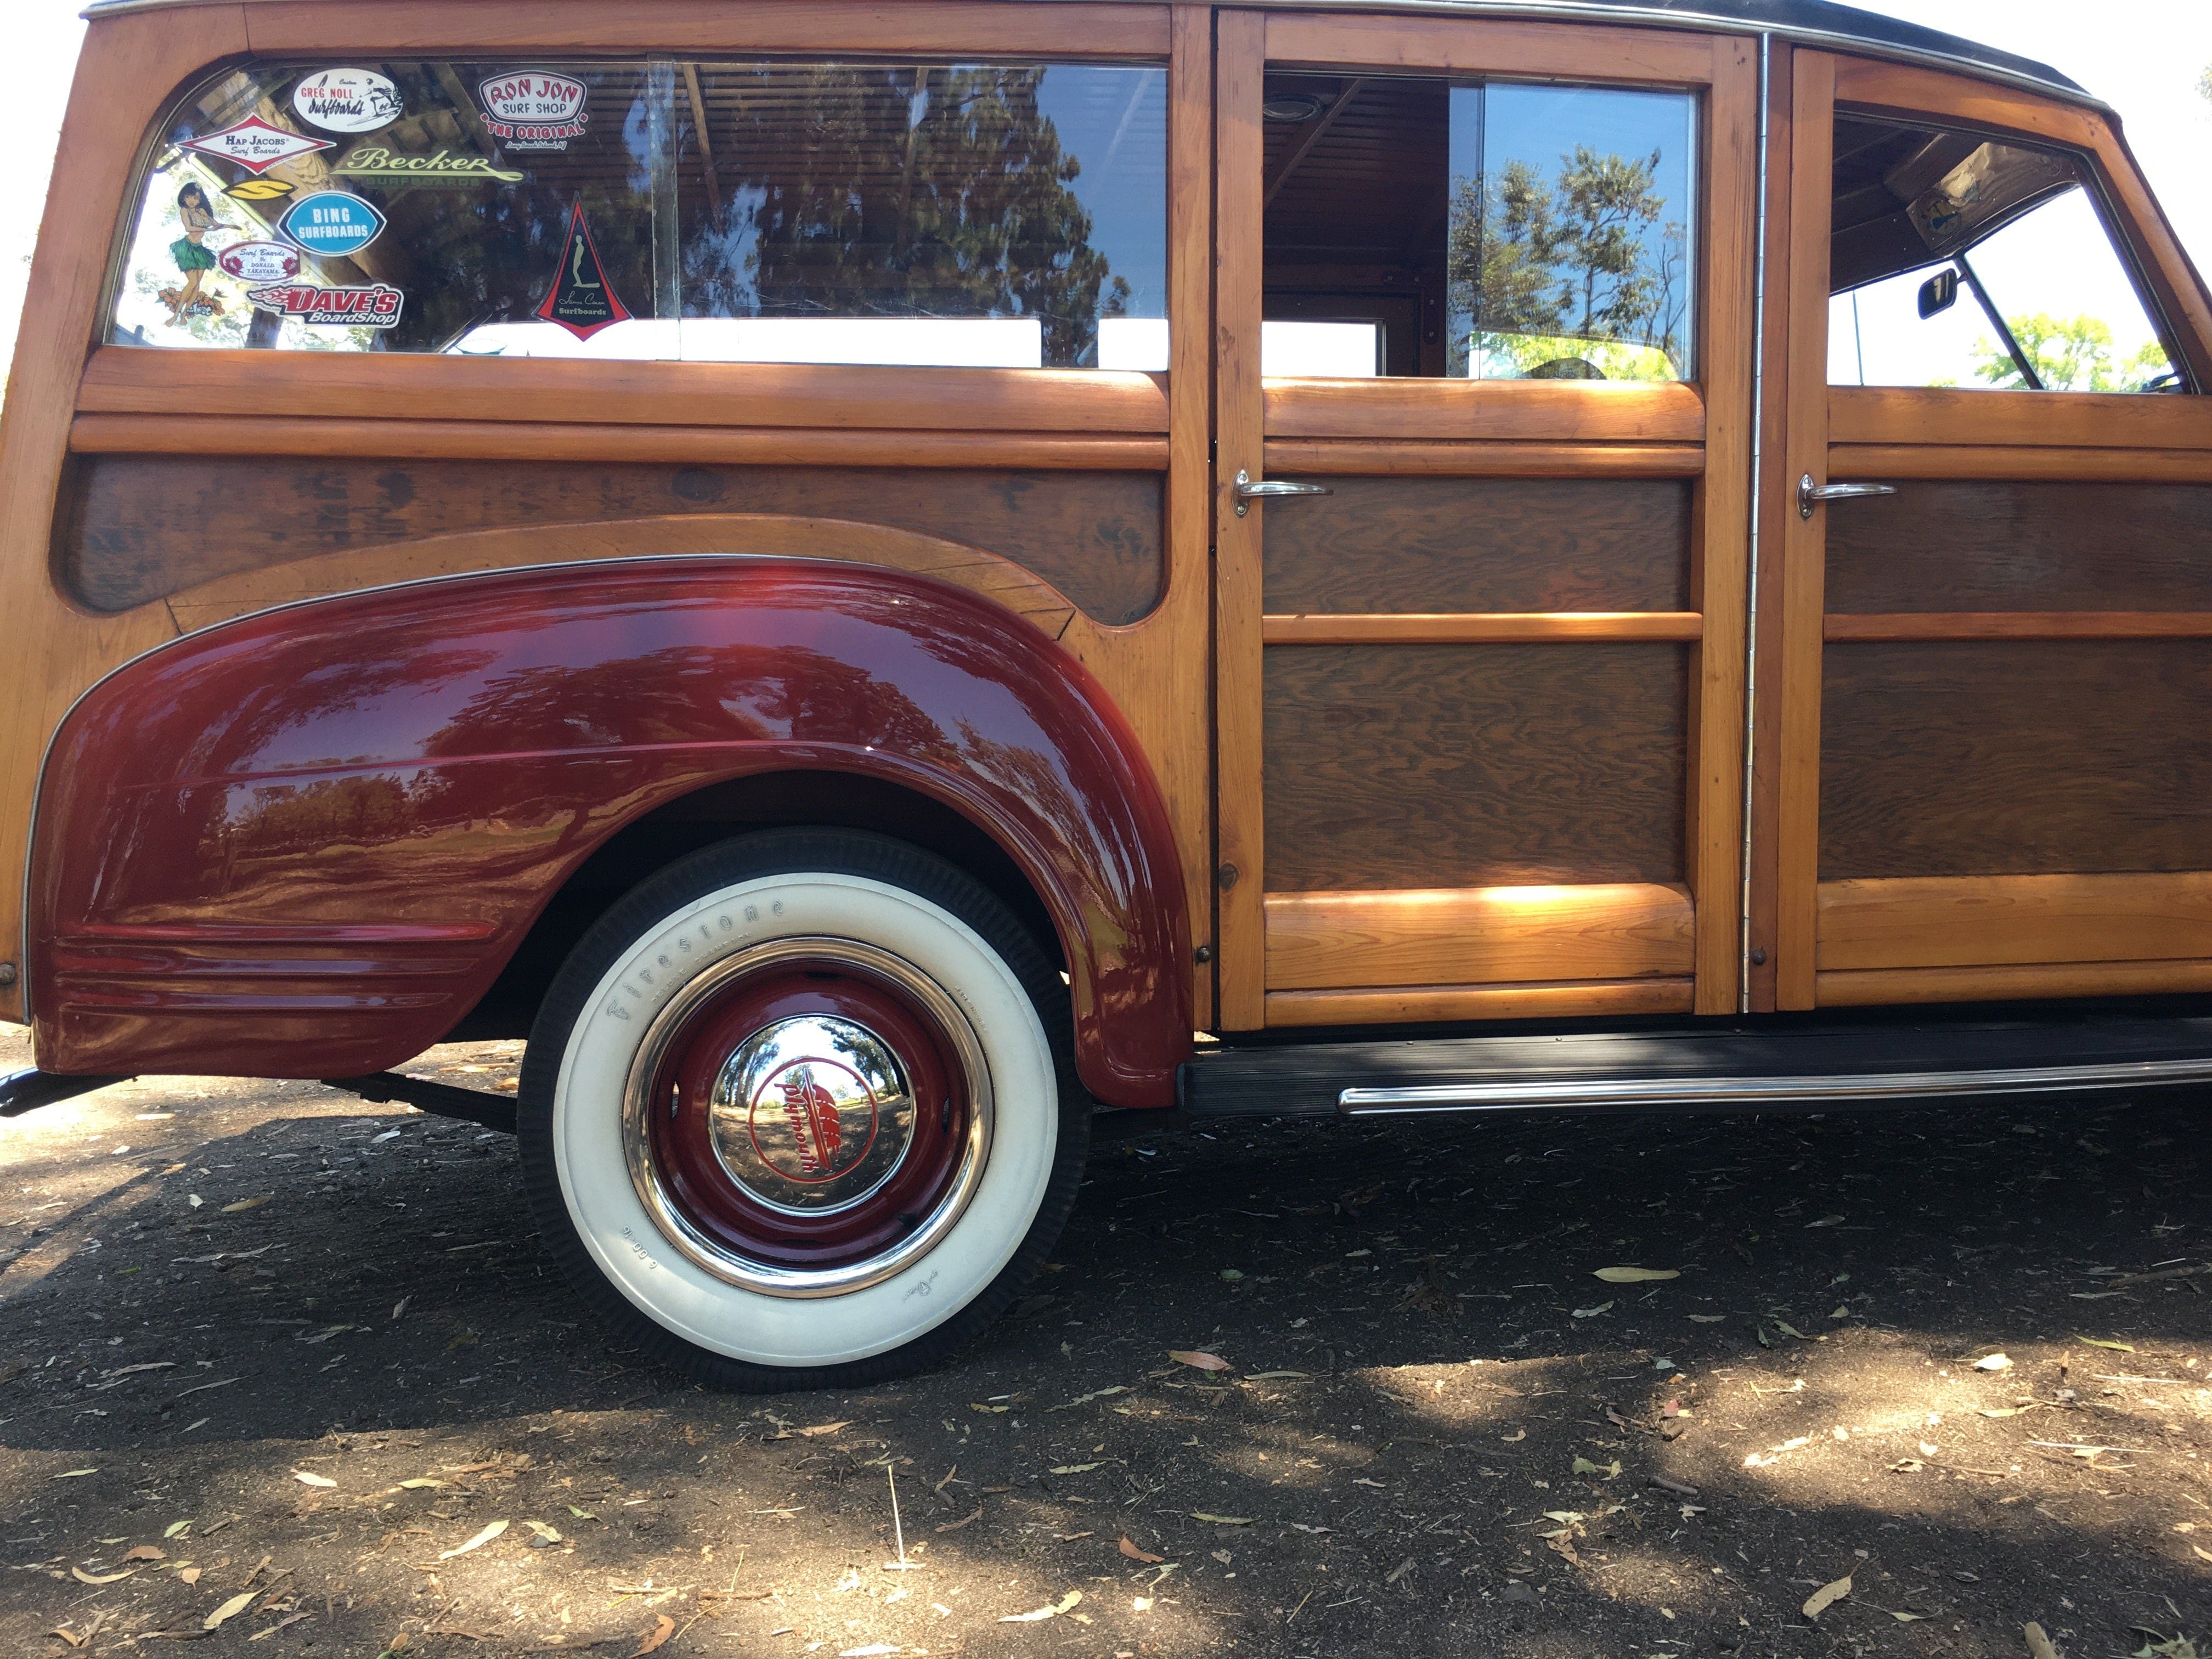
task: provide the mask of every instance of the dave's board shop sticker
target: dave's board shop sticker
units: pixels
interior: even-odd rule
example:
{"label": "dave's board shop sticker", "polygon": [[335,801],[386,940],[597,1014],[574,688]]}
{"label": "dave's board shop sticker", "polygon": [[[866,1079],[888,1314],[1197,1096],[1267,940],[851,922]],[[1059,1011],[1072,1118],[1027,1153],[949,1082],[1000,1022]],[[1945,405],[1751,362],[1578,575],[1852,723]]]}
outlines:
{"label": "dave's board shop sticker", "polygon": [[284,283],[300,275],[301,258],[295,249],[274,241],[255,240],[234,245],[217,254],[217,264],[225,274],[240,281],[257,284]]}
{"label": "dave's board shop sticker", "polygon": [[295,282],[249,289],[246,297],[255,306],[310,325],[391,328],[399,321],[404,298],[401,290],[382,283],[360,286],[324,287],[307,283]]}
{"label": "dave's board shop sticker", "polygon": [[292,100],[295,112],[303,119],[326,131],[347,133],[368,133],[388,125],[404,113],[404,103],[393,82],[380,73],[358,68],[334,68],[303,77],[295,88]]}
{"label": "dave's board shop sticker", "polygon": [[585,135],[586,89],[586,84],[572,77],[537,71],[517,71],[489,78],[478,84],[485,131],[509,149],[565,151],[570,140]]}
{"label": "dave's board shop sticker", "polygon": [[555,283],[533,314],[566,328],[579,339],[587,339],[599,330],[631,317],[611,288],[592,239],[579,201],[574,205]]}
{"label": "dave's board shop sticker", "polygon": [[369,246],[386,226],[386,217],[372,204],[359,197],[337,191],[322,191],[300,199],[287,210],[277,224],[279,233],[299,247],[321,257],[345,257]]}
{"label": "dave's board shop sticker", "polygon": [[281,162],[335,146],[331,140],[311,137],[276,126],[255,115],[228,129],[184,143],[182,148],[233,163],[256,175]]}

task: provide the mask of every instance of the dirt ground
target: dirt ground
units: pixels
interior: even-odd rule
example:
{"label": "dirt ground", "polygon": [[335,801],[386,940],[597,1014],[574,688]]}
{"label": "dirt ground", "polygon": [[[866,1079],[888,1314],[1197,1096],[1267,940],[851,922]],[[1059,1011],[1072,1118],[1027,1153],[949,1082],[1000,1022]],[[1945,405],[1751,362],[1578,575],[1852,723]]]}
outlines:
{"label": "dirt ground", "polygon": [[[2191,1655],[2212,1629],[2212,1267],[2204,1095],[1976,1103],[1855,1116],[1182,1126],[1103,1138],[1067,1237],[1039,1291],[940,1373],[854,1395],[718,1397],[641,1364],[579,1313],[538,1257],[508,1139],[306,1085],[173,1079],[113,1087],[0,1127],[0,1652],[56,1656],[191,1638],[212,1655],[484,1656],[592,1646],[603,1654],[1473,1656],[1532,1658],[2027,1655],[2030,1620],[2069,1659]],[[512,1081],[516,1044],[439,1049],[410,1069],[478,1085]],[[4,1027],[0,1067],[26,1063],[20,1031]],[[1627,1266],[1679,1276],[1613,1283],[1597,1271]]]}

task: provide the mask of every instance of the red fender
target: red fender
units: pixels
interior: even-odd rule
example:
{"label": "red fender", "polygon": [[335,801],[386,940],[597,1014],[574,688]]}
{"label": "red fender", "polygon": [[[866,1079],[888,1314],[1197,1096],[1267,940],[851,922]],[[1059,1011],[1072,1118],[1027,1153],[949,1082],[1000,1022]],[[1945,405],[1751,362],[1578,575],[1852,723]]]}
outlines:
{"label": "red fender", "polygon": [[623,825],[688,792],[733,777],[799,769],[860,774],[927,793],[989,832],[1041,894],[1059,932],[1071,978],[1078,1071],[1091,1093],[1115,1106],[1166,1106],[1192,1031],[1180,865],[1159,789],[1127,724],[1089,673],[1026,623],[963,588],[882,567],[798,559],[690,557],[492,573],[317,600],[210,629],[148,653],[95,686],[62,723],[45,766],[31,863],[30,994],[39,1063],[58,1073],[341,1076],[386,1069],[440,1040],[483,994],[563,880]]}

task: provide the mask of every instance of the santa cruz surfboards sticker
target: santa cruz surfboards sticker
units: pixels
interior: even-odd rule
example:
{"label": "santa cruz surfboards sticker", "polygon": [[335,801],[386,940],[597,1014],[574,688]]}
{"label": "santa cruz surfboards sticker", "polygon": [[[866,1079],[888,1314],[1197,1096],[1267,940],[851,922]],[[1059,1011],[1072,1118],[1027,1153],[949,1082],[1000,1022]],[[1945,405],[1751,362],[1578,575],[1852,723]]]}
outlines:
{"label": "santa cruz surfboards sticker", "polygon": [[580,201],[574,204],[555,282],[533,314],[567,329],[580,340],[631,315],[614,294],[592,240]]}
{"label": "santa cruz surfboards sticker", "polygon": [[291,283],[249,289],[246,298],[257,307],[310,325],[391,328],[399,321],[404,301],[403,291],[383,283],[359,286],[325,287],[307,283]]}
{"label": "santa cruz surfboards sticker", "polygon": [[313,152],[334,148],[333,141],[305,135],[281,128],[254,116],[232,127],[183,143],[182,148],[232,162],[257,175],[276,164]]}
{"label": "santa cruz surfboards sticker", "polygon": [[276,228],[287,240],[309,252],[324,257],[344,257],[368,246],[386,228],[386,217],[368,201],[343,192],[323,191],[302,198],[286,210]]}
{"label": "santa cruz surfboards sticker", "polygon": [[237,244],[222,251],[217,257],[218,266],[226,275],[240,281],[258,284],[284,283],[300,275],[301,256],[295,249],[273,241],[256,240]]}
{"label": "santa cruz surfboards sticker", "polygon": [[334,68],[303,77],[295,88],[292,105],[301,118],[326,131],[362,134],[390,125],[404,112],[404,105],[393,82],[380,73],[358,68]]}
{"label": "santa cruz surfboards sticker", "polygon": [[538,71],[517,71],[482,81],[478,89],[486,131],[509,149],[565,151],[570,140],[585,135],[586,86],[573,77]]}

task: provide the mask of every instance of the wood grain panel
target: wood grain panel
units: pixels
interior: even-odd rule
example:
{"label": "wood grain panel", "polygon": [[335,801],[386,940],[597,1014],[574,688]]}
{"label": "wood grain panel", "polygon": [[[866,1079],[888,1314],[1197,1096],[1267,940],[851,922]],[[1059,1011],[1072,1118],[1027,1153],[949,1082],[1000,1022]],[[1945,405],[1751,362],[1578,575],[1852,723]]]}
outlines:
{"label": "wood grain panel", "polygon": [[1697,612],[1647,612],[1267,615],[1262,617],[1262,639],[1268,645],[1456,644],[1581,640],[1697,641],[1702,638],[1705,619]]}
{"label": "wood grain panel", "polygon": [[2015,611],[1994,612],[1832,614],[1824,621],[1824,637],[1829,641],[1929,640],[2199,638],[2212,637],[2212,611],[2113,611],[2063,612]]}
{"label": "wood grain panel", "polygon": [[1686,384],[1644,385],[1599,382],[1464,380],[1443,379],[1306,380],[1267,380],[1263,393],[1263,422],[1267,437],[1401,440],[1497,440],[1559,442],[1701,443],[1705,435],[1705,404],[1696,387]]}
{"label": "wood grain panel", "polygon": [[1703,85],[1713,76],[1713,46],[1708,37],[1688,33],[1612,27],[1580,21],[1567,25],[1486,18],[1473,27],[1459,21],[1422,17],[1335,15],[1286,11],[1267,16],[1266,53],[1271,64],[1571,78],[1581,82]]}
{"label": "wood grain panel", "polygon": [[582,462],[668,462],[695,465],[860,465],[973,469],[1002,467],[1085,471],[1165,471],[1170,448],[1166,438],[1042,434],[577,424],[551,427],[498,421],[408,421],[345,418],[283,420],[237,417],[221,422],[146,415],[83,415],[70,424],[70,447],[76,454],[182,454]]}
{"label": "wood grain panel", "polygon": [[1305,472],[1324,476],[1458,477],[1501,478],[1697,478],[1705,472],[1705,451],[1693,444],[1586,444],[1500,441],[1460,442],[1448,440],[1271,439],[1264,444],[1267,477]]}
{"label": "wood grain panel", "polygon": [[1838,479],[1892,481],[1905,479],[1976,480],[2053,480],[2076,483],[2212,483],[2212,449],[2110,449],[1927,444],[1856,444],[1834,446],[1830,452],[1829,476]]}
{"label": "wood grain panel", "polygon": [[1035,571],[1095,617],[1115,623],[1133,620],[1157,602],[1162,582],[1163,482],[1158,474],[692,467],[667,465],[397,461],[338,457],[300,460],[118,456],[82,460],[58,553],[62,580],[93,609],[115,612],[222,576],[313,556],[507,526],[574,525],[690,514],[760,514],[878,523],[983,549]]}
{"label": "wood grain panel", "polygon": [[2212,642],[2196,639],[2114,641],[1836,643],[1827,646],[1824,689],[1820,872],[1823,879],[2186,871],[2205,867],[2212,844]]}
{"label": "wood grain panel", "polygon": [[1165,376],[1136,373],[1033,368],[962,368],[475,358],[413,354],[161,349],[109,345],[93,352],[78,391],[77,410],[88,413],[198,415],[229,419],[240,413],[240,386],[252,386],[252,415],[308,417],[369,409],[385,419],[448,419],[458,408],[521,422],[668,425],[674,413],[686,424],[740,427],[1160,434],[1168,430]]}
{"label": "wood grain panel", "polygon": [[1310,1027],[1584,1017],[1605,1018],[1690,1013],[1693,1008],[1693,981],[1686,976],[1676,979],[1480,985],[1415,986],[1387,989],[1275,992],[1265,995],[1265,1018],[1269,1027]]}
{"label": "wood grain panel", "polygon": [[2212,611],[2212,485],[1999,482],[1926,482],[1901,486],[1898,495],[1832,504],[1827,509],[1827,609],[1832,613],[2112,611]]}
{"label": "wood grain panel", "polygon": [[1694,914],[1687,888],[1657,884],[1616,884],[1270,895],[1266,901],[1268,991],[1538,981],[1626,979],[1688,975],[1693,967]]}
{"label": "wood grain panel", "polygon": [[2212,959],[2212,872],[2166,873],[2021,876],[1849,881],[1824,884],[1820,890],[1819,965],[1821,971],[2195,958]]}
{"label": "wood grain panel", "polygon": [[1691,486],[1671,480],[1522,480],[1371,477],[1336,478],[1332,496],[1275,502],[1267,508],[1263,538],[1264,599],[1269,612],[1516,612],[1635,611],[1683,611],[1695,608],[1689,593]]}
{"label": "wood grain panel", "polygon": [[[545,52],[550,51],[967,52],[985,49],[1016,56],[1158,56],[1168,49],[1167,9],[1162,6],[1085,3],[982,3],[971,0],[921,5],[872,3],[866,0],[748,0],[744,6],[700,6],[692,0],[384,0],[347,24],[347,46],[357,53],[448,51]],[[327,54],[332,43],[328,0],[258,0],[246,8],[256,52]]]}
{"label": "wood grain panel", "polygon": [[1816,997],[1820,1006],[1880,1006],[1942,1002],[1999,1002],[2032,999],[2105,997],[2199,994],[2212,990],[2212,962],[2191,960],[1826,972],[1817,975]]}
{"label": "wood grain panel", "polygon": [[1570,643],[1486,646],[1273,647],[1265,653],[1266,884],[1268,892],[1683,880],[1687,648],[1667,644]]}
{"label": "wood grain panel", "polygon": [[1827,393],[1832,441],[1838,445],[1916,445],[2109,450],[2212,450],[2212,398],[2175,395],[1886,387],[1832,387]]}

